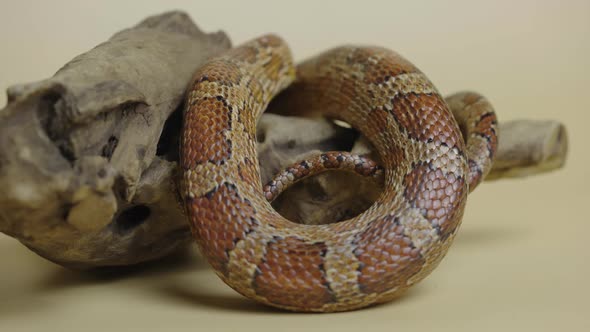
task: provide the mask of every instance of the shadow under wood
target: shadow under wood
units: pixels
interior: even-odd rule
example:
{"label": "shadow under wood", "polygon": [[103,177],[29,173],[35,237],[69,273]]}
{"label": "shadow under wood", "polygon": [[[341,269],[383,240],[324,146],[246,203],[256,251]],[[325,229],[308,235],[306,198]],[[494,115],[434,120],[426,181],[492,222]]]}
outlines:
{"label": "shadow under wood", "polygon": [[171,274],[208,268],[206,261],[197,255],[194,250],[186,249],[158,260],[129,266],[113,267],[105,267],[84,271],[70,270],[63,268],[58,269],[43,282],[39,285],[38,290],[44,292],[49,292],[86,285],[99,284],[104,284],[119,281],[126,279],[139,278],[146,279],[163,277]]}

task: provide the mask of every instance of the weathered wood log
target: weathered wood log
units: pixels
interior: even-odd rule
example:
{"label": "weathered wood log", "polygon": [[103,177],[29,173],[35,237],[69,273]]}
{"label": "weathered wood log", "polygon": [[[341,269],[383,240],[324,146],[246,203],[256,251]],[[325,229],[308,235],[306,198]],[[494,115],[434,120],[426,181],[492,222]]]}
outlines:
{"label": "weathered wood log", "polygon": [[[190,244],[190,233],[177,196],[178,139],[182,120],[182,98],[193,71],[208,58],[230,47],[230,42],[223,32],[205,34],[182,12],[172,12],[149,18],[133,28],[118,33],[105,43],[74,59],[48,80],[8,88],[8,105],[0,113],[0,188],[0,231],[12,236],[40,255],[67,267],[80,268],[133,264],[161,257]],[[314,152],[332,150],[350,150],[360,153],[369,153],[372,147],[353,130],[341,127],[328,120],[265,114],[258,125],[258,151],[264,183],[286,166]],[[312,224],[331,222],[351,217],[368,207],[382,190],[379,185],[349,173],[327,172],[298,183],[278,198],[273,205],[281,214],[294,221]],[[567,143],[565,129],[557,123],[524,122],[501,124],[500,147],[492,177],[518,176],[555,169],[563,165]]]}
{"label": "weathered wood log", "polygon": [[63,265],[82,268],[96,266],[129,264],[160,257],[186,244],[189,236],[181,210],[176,203],[174,181],[177,153],[173,140],[181,118],[169,117],[182,103],[185,88],[194,70],[208,58],[229,48],[231,43],[223,32],[207,34],[200,31],[185,13],[171,12],[145,19],[135,27],[116,33],[110,40],[75,58],[58,71],[52,78],[35,83],[8,88],[8,104],[0,113],[0,198],[0,231],[16,238],[38,254]]}
{"label": "weathered wood log", "polygon": [[543,121],[523,120],[518,120],[500,124],[500,130],[501,140],[492,170],[485,180],[493,180],[503,178],[523,177],[551,171],[562,168],[565,164],[568,148],[567,132],[565,126],[556,121],[547,120]]}

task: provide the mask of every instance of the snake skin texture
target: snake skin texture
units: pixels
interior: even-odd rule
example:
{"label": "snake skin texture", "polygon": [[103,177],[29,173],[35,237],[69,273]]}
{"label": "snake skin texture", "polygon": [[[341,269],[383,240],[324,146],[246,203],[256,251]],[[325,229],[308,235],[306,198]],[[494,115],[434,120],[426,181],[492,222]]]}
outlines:
{"label": "snake skin texture", "polygon": [[335,151],[321,154],[296,163],[294,165],[287,167],[284,171],[280,173],[263,188],[264,195],[270,203],[287,188],[295,183],[313,175],[332,169],[343,170],[358,174],[362,176],[373,178],[375,181],[379,181],[383,175],[383,169],[373,160],[366,156],[358,155],[342,151]]}
{"label": "snake skin texture", "polygon": [[[475,93],[464,93],[449,97],[453,112],[425,75],[409,62],[394,52],[383,48],[346,46],[330,50],[295,67],[288,47],[278,36],[267,35],[237,47],[212,60],[198,70],[188,90],[181,143],[182,189],[192,232],[202,252],[221,279],[242,295],[268,305],[295,311],[329,312],[351,310],[391,300],[425,277],[436,267],[447,251],[460,225],[468,192],[480,182],[490,169],[497,143],[495,114],[487,101]],[[379,165],[367,158],[344,152],[327,152],[289,167],[263,189],[256,151],[256,123],[271,100],[289,86],[280,96],[281,104],[295,112],[313,112],[349,123],[372,143],[381,160]],[[327,169],[340,169],[384,178],[384,191],[372,206],[352,219],[321,225],[303,225],[286,220],[271,207],[269,202],[293,182]]]}

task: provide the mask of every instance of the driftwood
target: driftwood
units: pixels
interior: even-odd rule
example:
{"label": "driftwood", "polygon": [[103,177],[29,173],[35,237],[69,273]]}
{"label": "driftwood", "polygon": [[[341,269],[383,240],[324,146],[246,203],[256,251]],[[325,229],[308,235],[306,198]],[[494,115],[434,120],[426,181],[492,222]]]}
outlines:
{"label": "driftwood", "polygon": [[0,187],[5,188],[0,193],[0,231],[16,238],[35,252],[57,263],[73,267],[129,264],[160,257],[186,244],[189,237],[181,211],[176,205],[174,177],[176,168],[177,150],[173,140],[180,122],[179,114],[169,117],[181,104],[185,88],[194,70],[208,58],[230,47],[230,41],[223,32],[208,34],[201,32],[185,13],[172,12],[146,19],[133,28],[116,33],[110,40],[75,58],[62,68],[51,78],[37,83],[15,86],[8,89],[8,104],[0,113]]}
{"label": "driftwood", "polygon": [[565,163],[568,148],[567,133],[565,127],[559,122],[550,120],[542,121],[520,120],[500,124],[501,142],[498,147],[498,152],[492,170],[485,180],[491,180],[503,178],[523,177],[551,171],[563,167]]}
{"label": "driftwood", "polygon": [[[74,59],[49,79],[40,82],[8,88],[8,106],[0,112],[0,185],[4,190],[0,191],[0,231],[12,236],[40,255],[65,266],[76,268],[133,264],[164,256],[191,243],[189,230],[177,197],[178,135],[180,131],[182,98],[191,74],[205,59],[230,47],[229,39],[222,33],[203,34],[184,13],[172,12],[146,19],[137,26],[114,35],[109,41]],[[341,127],[325,119],[311,119],[265,114],[258,126],[258,151],[262,167],[262,182],[266,182],[283,167],[317,151],[340,150],[368,153],[372,147],[353,130]],[[370,205],[381,191],[380,185],[353,175],[337,172],[327,172],[299,183],[279,197],[272,205],[290,220],[312,224],[342,220],[357,214]],[[565,130],[559,123],[523,121],[501,124],[500,148],[492,177],[523,176],[562,167],[567,144]]]}

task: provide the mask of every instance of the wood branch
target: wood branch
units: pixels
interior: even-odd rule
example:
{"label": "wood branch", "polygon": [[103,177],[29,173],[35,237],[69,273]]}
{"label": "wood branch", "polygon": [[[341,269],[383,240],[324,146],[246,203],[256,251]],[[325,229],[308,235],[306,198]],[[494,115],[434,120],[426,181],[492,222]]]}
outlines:
{"label": "wood branch", "polygon": [[485,180],[493,180],[503,178],[525,177],[558,169],[565,165],[568,147],[567,133],[564,125],[556,121],[546,120],[547,121],[519,120],[500,124],[499,130],[500,138],[497,155],[491,172]]}
{"label": "wood branch", "polygon": [[[8,89],[8,106],[0,112],[0,188],[0,231],[17,239],[41,256],[68,267],[77,268],[133,264],[161,257],[191,244],[190,231],[178,199],[177,184],[178,139],[182,120],[182,98],[193,71],[209,57],[229,48],[230,42],[223,32],[205,34],[198,29],[185,13],[171,12],[149,18],[132,28],[118,33],[105,43],[71,61],[49,79],[36,83],[15,86]],[[316,152],[332,150],[351,150],[356,153],[370,153],[371,145],[354,130],[338,126],[326,119],[264,114],[259,124],[257,133],[262,182],[266,182],[286,166]],[[341,172],[327,172],[298,183],[273,202],[273,206],[289,220],[310,224],[326,223],[350,218],[370,206],[382,190],[380,185],[357,176]],[[495,167],[491,174],[493,178],[529,175],[562,167],[565,158],[567,143],[565,129],[557,122],[522,121],[501,125],[500,146]]]}
{"label": "wood branch", "polygon": [[80,268],[96,266],[130,264],[163,256],[186,244],[189,238],[182,210],[176,202],[175,185],[172,180],[176,173],[177,151],[174,147],[174,136],[180,125],[180,117],[169,117],[181,104],[185,88],[194,70],[208,58],[229,48],[231,43],[223,32],[206,34],[200,31],[185,13],[170,12],[146,19],[134,27],[115,34],[110,40],[75,58],[58,71],[52,78],[35,83],[15,86],[8,89],[8,104],[0,113],[0,187],[4,188],[0,193],[0,231],[14,237],[39,254],[53,261],[67,266]]}

